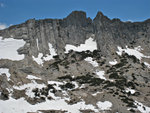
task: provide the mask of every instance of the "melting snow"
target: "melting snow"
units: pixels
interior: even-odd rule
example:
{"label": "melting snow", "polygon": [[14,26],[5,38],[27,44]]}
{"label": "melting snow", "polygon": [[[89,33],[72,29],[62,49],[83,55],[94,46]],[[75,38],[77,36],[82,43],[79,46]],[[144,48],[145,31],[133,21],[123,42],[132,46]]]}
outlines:
{"label": "melting snow", "polygon": [[83,59],[94,66],[92,67],[98,67],[99,66],[97,62],[92,60],[94,59],[91,57],[86,57],[88,58]]}
{"label": "melting snow", "polygon": [[52,44],[49,43],[49,50],[51,55],[47,55],[47,56],[42,58],[46,61],[53,59],[53,56],[56,56],[57,54],[55,50],[52,45]]}
{"label": "melting snow", "polygon": [[1,74],[5,73],[9,82],[10,79],[10,75],[11,76],[9,72],[9,69],[5,68],[0,68],[0,74]]}
{"label": "melting snow", "polygon": [[80,52],[88,50],[93,51],[97,49],[97,45],[96,41],[92,40],[94,39],[90,37],[90,38],[85,41],[85,44],[81,44],[81,45],[77,47],[73,45],[67,44],[65,48],[66,52],[65,50],[65,53],[69,53],[70,50],[72,50]]}
{"label": "melting snow", "polygon": [[39,49],[38,38],[36,40],[38,51]]}
{"label": "melting snow", "polygon": [[97,106],[98,106],[100,110],[112,110],[110,108],[112,107],[112,103],[108,101],[104,101],[106,102],[97,102]]}
{"label": "melting snow", "polygon": [[35,61],[40,65],[44,64],[43,63],[43,59],[42,61],[43,54],[41,53],[39,53],[37,58],[33,56],[32,57],[34,61]]}
{"label": "melting snow", "polygon": [[32,55],[33,60],[37,62],[39,65],[43,65],[44,60],[45,61],[48,61],[53,59],[53,56],[57,55],[56,51],[55,50],[52,45],[52,44],[49,43],[48,46],[49,44],[49,50],[51,55],[42,56],[44,55],[41,53],[39,53],[37,58],[33,56]]}
{"label": "melting snow", "polygon": [[61,87],[60,89],[59,85],[63,85],[64,83],[63,82],[53,81],[48,81],[48,84],[55,85],[53,87],[57,90],[61,90]]}
{"label": "melting snow", "polygon": [[105,71],[96,71],[96,74],[100,77],[98,78],[106,80],[105,76],[104,78]]}
{"label": "melting snow", "polygon": [[133,49],[128,48],[128,46],[126,46],[126,49],[122,49],[122,48],[118,46],[118,50],[120,51],[117,51],[118,56],[119,55],[123,55],[122,54],[123,51],[127,53],[129,55],[134,55],[137,59],[141,60],[143,56],[145,58],[150,58],[150,56],[146,56],[143,54],[139,52],[143,49],[139,46],[137,47],[136,47]]}
{"label": "melting snow", "polygon": [[35,76],[31,75],[28,75],[26,78],[33,80],[31,79],[37,79],[41,80],[42,79]]}
{"label": "melting snow", "polygon": [[74,90],[75,89],[79,88],[79,84],[78,86],[77,82],[73,81],[72,80],[72,84],[74,84],[75,86]]}
{"label": "melting snow", "polygon": [[118,63],[116,59],[113,60],[115,61],[110,61],[109,64],[114,65],[116,65]]}
{"label": "melting snow", "polygon": [[[134,103],[137,107],[138,110],[143,113],[150,113],[150,107],[148,107],[139,102],[135,101],[135,103]],[[144,110],[144,108],[145,108],[145,109]]]}
{"label": "melting snow", "polygon": [[150,64],[146,62],[144,62],[145,65],[149,68],[150,68]]}
{"label": "melting snow", "polygon": [[44,102],[33,105],[29,104],[24,98],[19,98],[21,99],[16,100],[12,98],[9,98],[11,99],[5,101],[1,100],[0,101],[0,112],[3,113],[20,113],[35,112],[39,110],[65,110],[71,113],[80,113],[79,109],[80,110],[90,109],[96,112],[98,112],[98,111],[94,106],[90,104],[86,105],[85,102],[82,101],[72,105],[67,104],[64,99],[54,100],[47,100],[47,98],[45,102]]}
{"label": "melting snow", "polygon": [[19,55],[17,51],[20,47],[24,46],[25,42],[26,41],[14,39],[13,38],[9,38],[2,40],[2,37],[0,37],[0,59],[5,59],[16,60],[20,60],[24,59],[24,55]]}
{"label": "melting snow", "polygon": [[98,94],[102,94],[104,92],[97,92],[91,95],[93,96],[97,96]]}
{"label": "melting snow", "polygon": [[136,93],[135,92],[135,90],[128,88],[126,88],[126,92],[128,93],[129,92],[132,94]]}
{"label": "melting snow", "polygon": [[29,95],[27,96],[33,98],[35,96],[33,92],[31,91],[36,88],[42,89],[42,88],[47,86],[44,84],[38,84],[33,80],[32,79],[32,83],[25,84],[21,86],[13,86],[14,89],[21,90],[26,90],[26,95]]}

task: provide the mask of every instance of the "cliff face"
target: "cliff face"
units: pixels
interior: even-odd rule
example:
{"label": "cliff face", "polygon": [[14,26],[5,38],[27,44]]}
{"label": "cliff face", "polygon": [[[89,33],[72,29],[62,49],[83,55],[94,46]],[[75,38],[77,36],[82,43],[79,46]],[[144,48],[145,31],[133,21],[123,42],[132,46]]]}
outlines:
{"label": "cliff face", "polygon": [[[149,42],[150,40],[150,20],[147,20],[143,22],[137,22],[133,23],[129,22],[122,22],[118,19],[115,19],[111,20],[105,16],[100,12],[99,11],[93,21],[89,18],[87,18],[85,12],[79,11],[75,11],[70,14],[70,15],[63,19],[51,19],[37,20],[33,19],[29,20],[22,24],[18,25],[12,26],[4,30],[0,31],[0,35],[1,35],[5,38],[13,37],[19,39],[23,39],[27,42],[24,48],[22,48],[18,51],[21,55],[22,54],[37,56],[39,52],[44,54],[49,54],[49,50],[48,43],[52,43],[53,47],[57,50],[58,55],[64,54],[65,46],[66,44],[79,45],[85,42],[86,39],[92,36],[93,36],[97,43],[98,49],[101,50],[103,55],[111,55],[111,53],[116,51],[117,50],[116,46],[120,46],[125,47],[126,45],[131,46],[136,46],[141,45],[143,49],[144,48],[148,55],[150,46]],[[36,46],[38,45],[39,47]]]}
{"label": "cliff face", "polygon": [[23,113],[52,113],[50,112],[59,113],[67,112],[72,113],[90,113],[88,112],[97,113],[149,113],[150,111],[150,19],[143,22],[137,22],[133,23],[129,22],[123,22],[118,19],[114,19],[112,20],[105,16],[99,11],[94,19],[87,18],[85,12],[79,11],[73,11],[70,15],[63,19],[50,19],[38,20],[32,19],[21,24],[12,26],[6,29],[0,31],[0,112]]}

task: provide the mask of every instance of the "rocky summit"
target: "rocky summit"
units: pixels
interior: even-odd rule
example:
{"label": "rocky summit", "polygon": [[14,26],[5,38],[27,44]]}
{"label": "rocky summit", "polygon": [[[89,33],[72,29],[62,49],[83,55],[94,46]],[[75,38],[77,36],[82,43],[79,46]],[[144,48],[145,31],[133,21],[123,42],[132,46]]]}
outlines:
{"label": "rocky summit", "polygon": [[91,18],[87,18],[86,13],[81,11],[73,11],[70,15],[63,19],[49,19],[39,20],[31,19],[22,24],[10,26],[10,27],[0,31],[0,113],[77,113],[150,113],[150,19],[140,22],[123,22],[118,19],[110,19],[101,12],[98,12],[96,16],[93,20]]}

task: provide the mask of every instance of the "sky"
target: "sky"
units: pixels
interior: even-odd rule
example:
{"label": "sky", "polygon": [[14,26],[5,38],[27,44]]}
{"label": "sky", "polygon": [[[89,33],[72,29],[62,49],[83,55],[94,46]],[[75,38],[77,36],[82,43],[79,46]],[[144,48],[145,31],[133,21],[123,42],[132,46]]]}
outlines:
{"label": "sky", "polygon": [[0,29],[6,27],[4,26],[8,26],[22,23],[29,19],[35,18],[36,19],[53,18],[57,18],[61,19],[66,17],[68,15],[73,11],[75,10],[80,11],[84,11],[87,13],[87,17],[91,17],[93,19],[96,15],[98,11],[101,11],[105,15],[112,19],[113,18],[118,18],[122,20],[123,21],[143,21],[149,18],[150,18],[150,0],[0,0]]}

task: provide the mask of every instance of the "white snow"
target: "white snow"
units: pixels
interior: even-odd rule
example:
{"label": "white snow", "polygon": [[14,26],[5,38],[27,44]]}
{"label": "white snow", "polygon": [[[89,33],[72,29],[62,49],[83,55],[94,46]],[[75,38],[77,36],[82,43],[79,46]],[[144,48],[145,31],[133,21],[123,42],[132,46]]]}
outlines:
{"label": "white snow", "polygon": [[150,68],[150,64],[146,62],[144,62],[145,65],[149,68]]}
{"label": "white snow", "polygon": [[5,68],[0,68],[0,74],[1,74],[5,73],[9,82],[10,79],[10,75],[11,76],[9,72],[9,69]]}
{"label": "white snow", "polygon": [[32,55],[33,60],[39,64],[40,65],[44,64],[43,63],[43,59],[42,61],[43,54],[41,53],[39,53],[37,58],[33,56]]}
{"label": "white snow", "polygon": [[17,51],[20,47],[24,46],[25,42],[26,41],[14,39],[12,38],[8,38],[3,40],[1,36],[0,38],[0,59],[5,59],[16,60],[20,60],[24,59],[24,55],[19,55]]}
{"label": "white snow", "polygon": [[39,65],[43,65],[44,61],[48,61],[53,59],[53,56],[57,55],[57,54],[51,43],[48,44],[49,46],[50,55],[46,54],[48,55],[44,56],[43,53],[39,53],[38,56],[39,57],[36,57],[32,56],[33,60],[39,64]]}
{"label": "white snow", "polygon": [[150,58],[150,56],[146,56],[143,54],[139,52],[143,49],[139,46],[137,47],[136,47],[133,49],[128,48],[128,47],[127,45],[125,49],[122,49],[122,48],[118,46],[118,50],[120,51],[117,51],[118,56],[119,55],[123,55],[122,54],[123,51],[129,55],[134,55],[137,59],[141,60],[143,56],[145,58]]}
{"label": "white snow", "polygon": [[36,40],[38,51],[39,49],[38,38]]}
{"label": "white snow", "polygon": [[[150,113],[150,107],[148,107],[137,101],[135,101],[135,103],[134,103],[137,106],[137,108],[141,113]],[[143,108],[143,107],[145,107]],[[144,109],[144,108],[146,108]]]}
{"label": "white snow", "polygon": [[72,80],[72,84],[74,84],[75,86],[74,90],[75,89],[79,88],[79,84],[78,86],[77,82],[73,81]]}
{"label": "white snow", "polygon": [[99,76],[100,79],[108,80],[104,77],[105,71],[98,71],[98,69],[95,73]]}
{"label": "white snow", "polygon": [[31,75],[28,75],[26,78],[33,80],[31,79],[37,79],[41,80],[41,78]]}
{"label": "white snow", "polygon": [[116,59],[113,60],[115,61],[109,61],[109,64],[114,65],[116,65],[118,63]]}
{"label": "white snow", "polygon": [[126,92],[128,93],[129,92],[132,94],[134,94],[136,91],[132,89],[128,88],[126,88]]}
{"label": "white snow", "polygon": [[52,60],[54,55],[55,57],[57,54],[51,43],[47,44],[49,45],[49,50],[51,55],[46,55],[48,56],[42,58],[46,61]]}
{"label": "white snow", "polygon": [[63,85],[64,83],[63,82],[53,81],[48,81],[48,84],[55,85],[53,87],[57,90],[61,90],[61,87],[60,89],[59,85]]}
{"label": "white snow", "polygon": [[92,67],[98,67],[99,66],[97,62],[92,59],[94,58],[90,57],[86,57],[88,58],[83,59],[94,66]]}
{"label": "white snow", "polygon": [[97,102],[97,106],[98,106],[100,110],[111,110],[112,104],[112,103],[108,101],[102,102],[98,101],[100,102]]}
{"label": "white snow", "polygon": [[91,95],[93,96],[97,96],[98,94],[102,94],[104,92],[97,92]]}
{"label": "white snow", "polygon": [[77,47],[73,45],[67,44],[65,47],[65,51],[66,49],[65,53],[69,53],[70,50],[72,50],[80,52],[88,50],[93,51],[97,49],[97,45],[96,41],[92,40],[94,39],[90,37],[90,38],[85,41],[85,44],[79,44],[81,45]]}
{"label": "white snow", "polygon": [[9,98],[11,99],[5,101],[1,100],[0,101],[0,113],[20,113],[35,112],[39,110],[65,110],[71,113],[80,113],[79,109],[80,110],[90,109],[94,111],[94,112],[98,112],[97,108],[96,110],[95,108],[96,107],[90,104],[86,105],[84,101],[82,101],[72,105],[67,104],[64,99],[51,100],[47,100],[47,98],[45,102],[44,102],[33,105],[29,104],[24,98],[19,98],[21,99],[16,100],[12,98]]}
{"label": "white snow", "polygon": [[[98,112],[98,111],[95,106],[94,106],[90,104],[86,105],[84,101],[81,101],[75,104],[71,105],[70,105],[64,100],[69,100],[69,98],[63,98],[55,96],[52,92],[49,91],[49,96],[50,96],[54,99],[52,100],[45,99],[47,100],[44,102],[33,105],[32,105],[29,103],[23,98],[17,99],[17,100],[10,97],[9,100],[3,101],[4,100],[0,100],[0,113],[20,113],[35,112],[39,110],[63,110],[72,113],[80,113],[80,110],[84,110],[89,109],[93,110],[94,112]],[[46,84],[38,84],[33,80],[32,79],[32,83],[25,84],[21,86],[13,86],[14,89],[21,90],[26,90],[26,95],[27,95],[32,98],[34,97],[34,94],[32,93],[32,89],[37,88],[41,89],[46,86],[44,85]],[[52,84],[58,91],[60,89],[59,85],[63,85],[64,83],[65,82],[49,81],[48,80],[48,84]],[[74,82],[72,83],[75,84],[76,84],[76,88],[79,86]]]}
{"label": "white snow", "polygon": [[19,90],[26,90],[26,93],[25,93],[27,96],[32,98],[35,97],[33,92],[31,91],[36,88],[42,89],[42,88],[47,86],[44,84],[38,84],[33,80],[32,79],[32,83],[25,84],[21,86],[13,86],[14,89]]}

